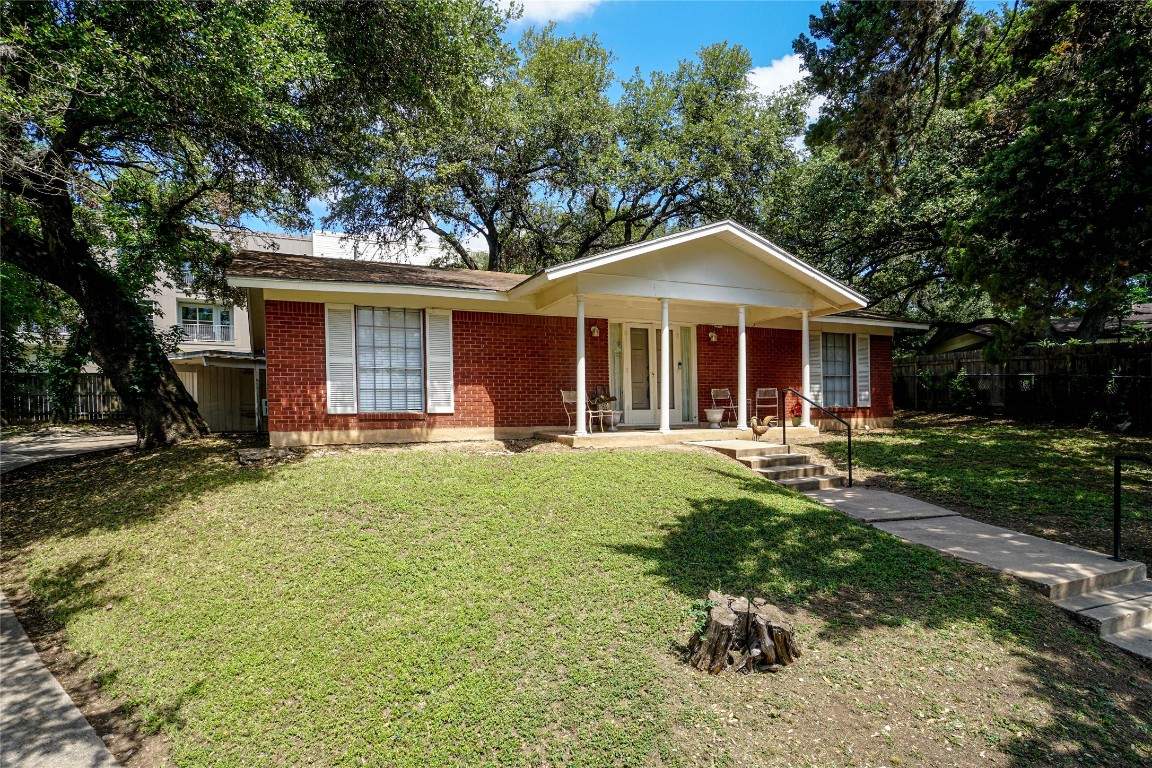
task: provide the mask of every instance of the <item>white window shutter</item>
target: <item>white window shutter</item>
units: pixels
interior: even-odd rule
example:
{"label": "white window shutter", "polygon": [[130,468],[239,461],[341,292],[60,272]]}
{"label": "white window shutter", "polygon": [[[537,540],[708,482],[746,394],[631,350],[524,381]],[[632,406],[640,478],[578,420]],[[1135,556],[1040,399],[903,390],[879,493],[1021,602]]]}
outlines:
{"label": "white window shutter", "polygon": [[426,323],[427,391],[427,413],[440,413],[445,414],[454,412],[453,349],[452,310],[429,309],[425,311]]}
{"label": "white window shutter", "polygon": [[857,395],[856,399],[857,407],[871,407],[870,356],[870,334],[856,334],[856,389]]}
{"label": "white window shutter", "polygon": [[822,405],[823,379],[823,365],[822,332],[813,330],[810,334],[809,353],[809,361],[811,393],[806,393],[815,402]]}
{"label": "white window shutter", "polygon": [[326,373],[328,414],[353,414],[357,413],[354,308],[349,304],[325,304]]}

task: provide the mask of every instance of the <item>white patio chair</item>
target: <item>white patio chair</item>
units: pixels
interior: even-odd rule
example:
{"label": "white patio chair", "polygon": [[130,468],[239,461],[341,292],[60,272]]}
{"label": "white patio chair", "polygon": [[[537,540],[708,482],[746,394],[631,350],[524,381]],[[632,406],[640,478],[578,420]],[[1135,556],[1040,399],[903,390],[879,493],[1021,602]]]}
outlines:
{"label": "white patio chair", "polygon": [[711,388],[712,407],[723,409],[726,415],[730,410],[734,425],[738,418],[738,407],[734,401],[729,388]]}
{"label": "white patio chair", "polygon": [[[777,426],[779,422],[779,396],[777,388],[757,388],[755,392],[754,415],[763,424],[769,426]],[[762,410],[767,411],[767,417],[762,420],[760,416]]]}
{"label": "white patio chair", "polygon": [[[577,412],[576,405],[577,398],[575,390],[561,390],[562,401],[567,419],[569,428],[573,428],[573,422]],[[599,422],[601,432],[605,431],[604,422],[606,412],[600,409],[591,407],[586,401],[586,414],[588,422],[587,430],[592,432],[592,426],[594,422]]]}

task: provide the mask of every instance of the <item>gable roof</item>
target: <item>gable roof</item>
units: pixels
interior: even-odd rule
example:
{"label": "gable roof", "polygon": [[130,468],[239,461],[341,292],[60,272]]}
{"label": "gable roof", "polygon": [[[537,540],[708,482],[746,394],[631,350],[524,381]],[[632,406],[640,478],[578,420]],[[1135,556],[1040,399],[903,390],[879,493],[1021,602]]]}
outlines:
{"label": "gable roof", "polygon": [[835,296],[842,304],[866,306],[869,300],[863,295],[796,257],[745,227],[729,219],[592,255],[540,270],[515,288],[514,295],[527,294],[549,282],[669,247],[705,238],[717,238],[750,256],[821,292]]}
{"label": "gable roof", "polygon": [[368,283],[372,284],[483,291],[507,291],[525,280],[525,275],[477,270],[439,268],[395,263],[297,255],[275,252],[258,252],[246,251],[236,256],[226,274],[228,278],[241,278],[238,284],[244,284],[243,278],[292,282],[304,281],[338,283]]}

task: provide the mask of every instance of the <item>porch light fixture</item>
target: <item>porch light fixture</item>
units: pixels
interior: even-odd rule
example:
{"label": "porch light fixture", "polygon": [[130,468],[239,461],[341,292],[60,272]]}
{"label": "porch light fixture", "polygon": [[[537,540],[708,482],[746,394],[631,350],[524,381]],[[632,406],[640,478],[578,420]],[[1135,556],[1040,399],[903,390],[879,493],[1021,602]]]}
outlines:
{"label": "porch light fixture", "polygon": [[595,325],[590,328],[590,333],[592,337],[597,338],[600,336],[600,327]]}
{"label": "porch light fixture", "polygon": [[718,334],[714,331],[710,331],[708,334],[709,341],[715,343],[718,339]]}

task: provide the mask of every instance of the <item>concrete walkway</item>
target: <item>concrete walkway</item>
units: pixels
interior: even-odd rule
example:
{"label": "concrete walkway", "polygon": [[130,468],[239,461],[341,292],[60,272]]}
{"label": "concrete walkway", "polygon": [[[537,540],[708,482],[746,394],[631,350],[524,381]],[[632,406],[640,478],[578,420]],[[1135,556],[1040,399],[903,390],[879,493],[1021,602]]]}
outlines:
{"label": "concrete walkway", "polygon": [[109,449],[131,447],[137,442],[134,434],[100,434],[62,428],[46,428],[38,431],[0,441],[0,474],[41,461]]}
{"label": "concrete walkway", "polygon": [[7,768],[112,768],[120,765],[54,677],[47,669],[16,618],[4,595],[0,592],[0,680],[0,766]]}
{"label": "concrete walkway", "polygon": [[[0,592],[0,742],[0,768],[112,768],[120,765],[58,682],[45,666],[17,619],[4,595]],[[136,440],[134,435],[96,434],[63,428],[46,429],[0,442],[0,474],[41,461],[96,451],[133,446]]]}
{"label": "concrete walkway", "polygon": [[967,518],[947,509],[901,495],[868,488],[853,488],[806,491],[807,496],[895,536],[1009,574],[1038,588],[1055,603],[1101,633],[1101,638],[1137,655],[1152,659],[1152,582],[1148,582],[1145,565],[1134,561],[1115,562],[1107,555],[1027,535]]}

